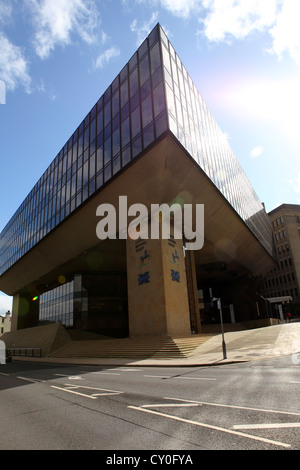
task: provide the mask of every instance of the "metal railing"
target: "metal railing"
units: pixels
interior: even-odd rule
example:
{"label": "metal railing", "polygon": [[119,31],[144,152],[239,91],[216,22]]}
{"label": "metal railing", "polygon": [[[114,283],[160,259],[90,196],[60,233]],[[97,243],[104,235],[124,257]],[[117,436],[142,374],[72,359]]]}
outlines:
{"label": "metal railing", "polygon": [[12,356],[27,357],[41,357],[41,348],[7,348],[7,352]]}

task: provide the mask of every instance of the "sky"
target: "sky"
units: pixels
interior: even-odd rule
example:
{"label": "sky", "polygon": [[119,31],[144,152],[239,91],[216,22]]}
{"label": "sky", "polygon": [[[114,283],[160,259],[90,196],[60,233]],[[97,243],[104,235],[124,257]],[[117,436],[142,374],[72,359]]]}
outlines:
{"label": "sky", "polygon": [[[211,112],[224,133],[256,192],[268,212],[283,203],[300,204],[300,133],[299,129],[300,99],[300,0],[0,0],[0,232],[76,128],[156,24],[161,24]],[[0,315],[11,308],[11,298],[0,293]]]}

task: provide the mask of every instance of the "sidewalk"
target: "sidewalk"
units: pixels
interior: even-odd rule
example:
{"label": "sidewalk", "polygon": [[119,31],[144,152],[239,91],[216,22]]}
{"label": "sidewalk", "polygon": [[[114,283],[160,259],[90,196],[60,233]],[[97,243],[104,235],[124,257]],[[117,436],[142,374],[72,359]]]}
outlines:
{"label": "sidewalk", "polygon": [[222,335],[217,335],[208,340],[194,350],[193,354],[186,358],[174,359],[173,358],[157,359],[150,357],[146,359],[112,358],[82,358],[78,357],[68,358],[56,358],[52,357],[40,358],[13,358],[13,361],[23,361],[60,364],[112,366],[122,366],[126,365],[135,366],[161,366],[180,367],[218,365],[239,362],[244,362],[271,359],[271,358],[294,354],[295,363],[300,364],[300,322],[292,322],[290,323],[243,331],[229,332],[224,335],[226,347],[227,358],[223,359],[222,339]]}

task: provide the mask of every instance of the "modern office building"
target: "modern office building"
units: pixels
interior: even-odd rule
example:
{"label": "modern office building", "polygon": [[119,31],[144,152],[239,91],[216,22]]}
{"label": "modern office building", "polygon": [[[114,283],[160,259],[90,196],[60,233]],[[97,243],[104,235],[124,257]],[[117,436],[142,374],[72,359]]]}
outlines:
{"label": "modern office building", "polygon": [[[213,298],[221,298],[225,322],[252,320],[263,314],[257,308],[256,290],[263,276],[274,267],[272,229],[267,215],[232,150],[163,30],[158,23],[62,148],[3,230],[0,243],[0,290],[13,297],[12,330],[60,320],[66,326],[116,336],[168,335],[179,336],[201,331],[201,325],[219,321],[217,305]],[[136,203],[143,204],[150,211],[152,204],[204,205],[204,247],[196,251],[184,249],[185,240],[170,235],[169,239],[131,239],[120,235],[113,239],[99,240],[95,231],[99,218],[96,214],[99,205],[110,204],[117,208],[121,196],[127,196],[128,207]]]}
{"label": "modern office building", "polygon": [[275,244],[278,258],[278,264],[268,273],[266,283],[264,289],[265,296],[269,298],[285,297],[289,297],[295,300],[300,300],[300,206],[293,204],[283,204],[268,213],[273,228]]}

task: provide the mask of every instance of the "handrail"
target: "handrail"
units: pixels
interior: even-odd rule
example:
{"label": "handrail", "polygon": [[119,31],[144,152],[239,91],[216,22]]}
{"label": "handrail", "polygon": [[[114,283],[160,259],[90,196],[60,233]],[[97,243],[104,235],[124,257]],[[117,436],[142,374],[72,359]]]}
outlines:
{"label": "handrail", "polygon": [[7,348],[7,351],[12,355],[10,356],[35,357],[41,357],[41,348],[36,348],[32,347],[28,348],[18,348],[12,347],[14,348]]}

